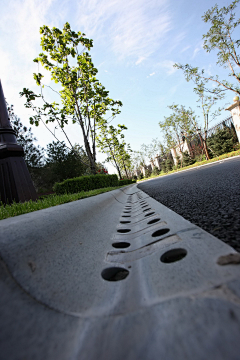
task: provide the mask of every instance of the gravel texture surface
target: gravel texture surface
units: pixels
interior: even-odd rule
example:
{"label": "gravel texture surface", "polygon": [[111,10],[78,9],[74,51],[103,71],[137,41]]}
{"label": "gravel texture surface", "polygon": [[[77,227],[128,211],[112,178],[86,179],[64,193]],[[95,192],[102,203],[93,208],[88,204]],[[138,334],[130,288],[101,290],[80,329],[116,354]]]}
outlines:
{"label": "gravel texture surface", "polygon": [[191,222],[202,228],[231,246],[235,249],[240,252],[240,156],[232,159],[178,173],[173,174],[138,184],[138,187],[155,199]]}

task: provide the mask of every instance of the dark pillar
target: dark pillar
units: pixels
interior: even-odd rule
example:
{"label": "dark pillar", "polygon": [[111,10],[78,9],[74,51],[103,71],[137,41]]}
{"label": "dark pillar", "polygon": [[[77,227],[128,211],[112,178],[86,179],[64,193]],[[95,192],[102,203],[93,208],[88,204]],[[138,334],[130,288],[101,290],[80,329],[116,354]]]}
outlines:
{"label": "dark pillar", "polygon": [[12,128],[10,122],[1,83],[0,79],[0,199],[4,204],[14,202],[12,201],[23,202],[30,200],[37,200],[37,195],[28,170],[23,157],[24,155],[23,148],[17,144],[15,132]]}

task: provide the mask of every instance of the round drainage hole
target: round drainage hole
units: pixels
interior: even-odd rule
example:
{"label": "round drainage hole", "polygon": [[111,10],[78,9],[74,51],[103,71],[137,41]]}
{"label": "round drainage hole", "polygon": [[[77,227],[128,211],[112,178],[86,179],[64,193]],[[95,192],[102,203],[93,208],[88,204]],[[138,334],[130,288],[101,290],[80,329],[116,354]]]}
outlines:
{"label": "round drainage hole", "polygon": [[147,224],[152,224],[157,222],[161,219],[160,218],[156,218],[154,219],[149,221]]}
{"label": "round drainage hole", "polygon": [[131,223],[131,221],[120,221],[121,224],[124,224]]}
{"label": "round drainage hole", "polygon": [[108,268],[103,270],[101,274],[101,275],[104,280],[111,281],[119,281],[124,279],[129,275],[129,271],[123,268],[117,267],[111,267],[113,268]]}
{"label": "round drainage hole", "polygon": [[122,233],[126,233],[131,231],[131,229],[118,229],[117,232]]}
{"label": "round drainage hole", "polygon": [[187,255],[187,251],[186,250],[181,248],[177,248],[177,249],[170,250],[165,253],[161,256],[160,261],[164,263],[170,263],[178,261],[182,259]]}
{"label": "round drainage hole", "polygon": [[124,248],[128,248],[130,245],[130,243],[126,242],[117,242],[115,243],[114,243],[111,245],[115,248],[122,248],[120,249]]}
{"label": "round drainage hole", "polygon": [[144,209],[143,212],[145,212],[151,210],[151,208],[146,208],[148,209]]}
{"label": "round drainage hole", "polygon": [[169,232],[171,230],[167,228],[163,228],[165,229],[160,229],[156,231],[152,234],[152,237],[157,237],[165,234]]}
{"label": "round drainage hole", "polygon": [[155,214],[155,212],[151,212],[147,214],[146,213],[145,217]]}

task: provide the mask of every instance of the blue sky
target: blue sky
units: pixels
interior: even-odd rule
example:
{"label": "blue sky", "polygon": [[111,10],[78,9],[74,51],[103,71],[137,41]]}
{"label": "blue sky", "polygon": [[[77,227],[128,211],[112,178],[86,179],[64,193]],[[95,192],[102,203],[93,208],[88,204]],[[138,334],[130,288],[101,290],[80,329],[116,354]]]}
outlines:
{"label": "blue sky", "polygon": [[[186,82],[181,71],[171,67],[176,62],[184,64],[188,63],[205,69],[208,74],[218,74],[226,79],[228,71],[216,66],[216,53],[207,54],[202,47],[203,43],[202,36],[208,29],[208,25],[202,21],[201,16],[211,7],[215,5],[216,0],[201,1],[179,0],[65,0],[1,0],[0,29],[0,58],[1,70],[0,75],[5,95],[9,103],[14,105],[16,113],[24,124],[29,126],[29,118],[32,114],[29,110],[24,108],[24,100],[18,95],[24,86],[38,92],[40,90],[34,84],[32,73],[38,71],[36,64],[32,60],[41,52],[39,28],[43,25],[54,26],[61,29],[67,20],[74,31],[81,31],[94,40],[94,46],[91,52],[94,64],[99,69],[98,78],[109,92],[109,97],[123,101],[122,113],[115,119],[113,124],[125,124],[128,128],[125,135],[133,150],[139,150],[142,143],[148,144],[155,138],[162,139],[158,123],[171,113],[167,106],[174,103],[191,107],[200,115],[196,95],[192,92],[193,84]],[[42,126],[32,129],[40,145],[44,147],[54,140],[51,134]],[[66,128],[72,142],[83,144],[79,129],[74,124]],[[232,103],[234,93],[230,92],[219,106]],[[210,124],[211,126],[227,117],[231,113],[223,111],[220,117]],[[217,1],[220,7],[228,5],[227,1]],[[44,79],[45,84],[50,84],[50,76],[46,75]],[[239,29],[236,29],[235,38],[239,38]],[[98,160],[103,160],[105,156],[99,155]],[[58,133],[59,138],[63,140],[62,134]],[[238,17],[240,12],[238,7]]]}

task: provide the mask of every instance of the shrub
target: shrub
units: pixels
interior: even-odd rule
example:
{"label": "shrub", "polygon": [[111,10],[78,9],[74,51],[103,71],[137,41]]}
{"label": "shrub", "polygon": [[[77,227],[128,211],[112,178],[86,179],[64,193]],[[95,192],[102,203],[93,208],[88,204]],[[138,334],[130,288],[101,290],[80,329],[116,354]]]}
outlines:
{"label": "shrub", "polygon": [[176,158],[176,165],[174,165],[176,169],[180,168],[181,166],[181,160],[179,155],[177,155]]}
{"label": "shrub", "polygon": [[54,184],[53,189],[56,193],[57,194],[61,194],[68,193],[68,194],[81,192],[82,191],[88,191],[101,188],[118,186],[118,179],[117,175],[105,175],[101,174],[103,175],[93,175],[77,177],[76,178],[64,180],[63,182]]}
{"label": "shrub", "polygon": [[235,129],[231,127],[226,126],[225,125],[223,129],[219,129],[207,139],[207,145],[210,151],[210,157],[213,157],[221,155],[230,152],[234,150],[234,147],[237,143],[237,139]]}
{"label": "shrub", "polygon": [[196,160],[191,158],[191,157],[187,151],[183,152],[183,163],[182,161],[183,167],[191,165],[195,163],[196,161]]}
{"label": "shrub", "polygon": [[154,176],[159,175],[160,171],[158,168],[159,167],[154,166],[152,173],[152,175],[156,175]]}
{"label": "shrub", "polygon": [[163,162],[162,160],[161,167],[161,171],[164,173],[166,173],[167,170],[166,165],[166,160],[164,160]]}
{"label": "shrub", "polygon": [[138,180],[142,180],[144,177],[143,173],[141,172],[138,176]]}
{"label": "shrub", "polygon": [[167,171],[171,171],[173,168],[173,161],[172,160],[168,158],[166,161],[166,169]]}
{"label": "shrub", "polygon": [[121,186],[131,184],[136,183],[136,180],[126,179],[123,179],[119,180],[119,181],[118,185]]}
{"label": "shrub", "polygon": [[145,171],[145,178],[147,178],[151,176],[151,172],[150,169],[146,168]]}
{"label": "shrub", "polygon": [[97,174],[102,174],[107,175],[108,173],[108,171],[104,168],[99,169],[97,170]]}

